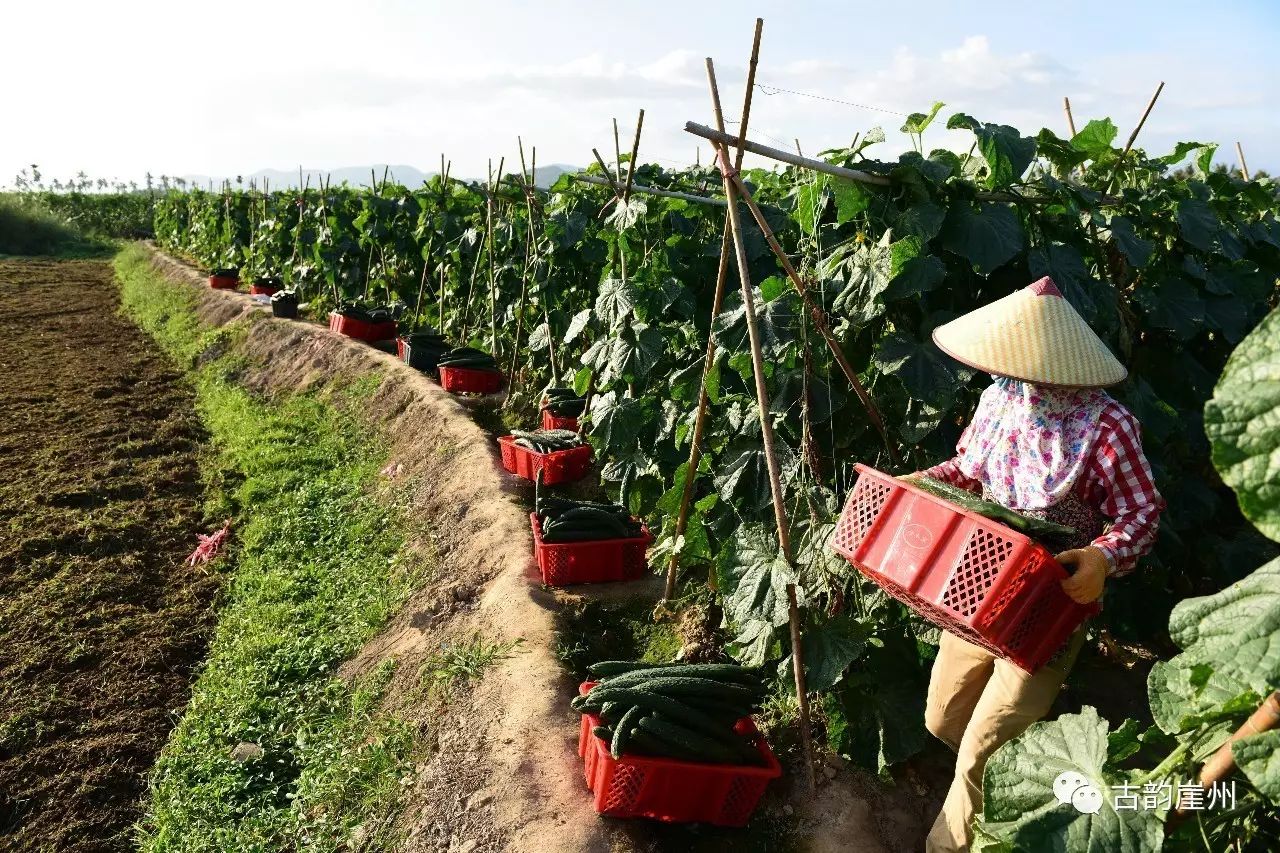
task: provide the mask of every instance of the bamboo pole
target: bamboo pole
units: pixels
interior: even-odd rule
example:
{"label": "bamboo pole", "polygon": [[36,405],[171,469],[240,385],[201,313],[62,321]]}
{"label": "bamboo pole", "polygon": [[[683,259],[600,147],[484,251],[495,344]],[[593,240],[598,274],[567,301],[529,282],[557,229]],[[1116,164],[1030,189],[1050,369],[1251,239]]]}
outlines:
{"label": "bamboo pole", "polygon": [[[780,549],[786,565],[794,566],[789,522],[784,502],[770,410],[764,363],[744,238],[737,197],[737,186],[732,179],[726,148],[717,144],[717,151],[724,178],[724,189],[730,223],[733,233],[741,291],[748,329],[759,418]],[[812,749],[809,707],[805,679],[795,583],[787,583],[793,671],[799,711],[802,744],[810,790],[816,788]],[[717,129],[723,134],[724,121],[712,59],[708,57],[706,63]]]}
{"label": "bamboo pole", "polygon": [[616,179],[620,184],[622,181],[622,168],[620,142],[618,125],[616,117],[613,120],[613,132],[615,144],[615,155]]}
{"label": "bamboo pole", "polygon": [[488,245],[488,256],[490,287],[490,309],[491,355],[495,360],[499,359],[497,339],[496,306],[497,302],[496,263],[494,252],[494,228],[493,224],[494,208],[494,200],[498,182],[501,178],[505,162],[504,156],[500,161],[496,179],[491,169],[486,204],[486,214]]}
{"label": "bamboo pole", "polygon": [[[699,204],[722,207],[726,204],[723,199],[701,196],[677,191],[661,189],[633,183],[631,187],[631,192],[679,199]],[[571,178],[579,182],[601,186],[607,186],[618,189],[611,179],[603,179],[592,175],[582,174],[572,174]]]}
{"label": "bamboo pole", "polygon": [[[715,324],[722,308],[733,241],[733,234],[730,219],[726,217],[710,319],[707,344],[700,384],[698,406],[694,425],[681,500],[676,522],[675,537],[677,541],[686,533],[690,506],[701,457],[701,446],[709,407],[708,377],[713,368],[716,353]],[[763,22],[761,17],[756,22],[740,127],[747,128],[749,121]],[[669,600],[673,597],[678,578],[680,554],[673,551],[668,564],[663,600]],[[745,151],[739,146],[734,164],[740,167]]]}
{"label": "bamboo pole", "polygon": [[784,150],[771,147],[729,134],[722,129],[714,129],[691,121],[686,123],[685,130],[690,134],[706,139],[716,145],[743,147],[747,151],[770,159],[859,182],[877,186],[890,186],[892,182],[888,177],[838,166],[822,161],[800,156]]}
{"label": "bamboo pole", "polygon": [[[689,120],[685,125],[685,132],[706,139],[715,145],[732,146],[744,145],[747,151],[769,159],[818,172],[874,186],[886,187],[892,185],[891,179],[884,176],[839,166],[748,140],[743,140],[722,130],[717,130]],[[1043,203],[1042,199],[1023,196],[1007,192],[984,192],[976,193],[976,198],[985,201]],[[1099,201],[1104,204],[1114,203],[1116,199],[1104,195]]]}
{"label": "bamboo pole", "polygon": [[1073,114],[1069,98],[1064,96],[1063,100],[1064,110],[1069,131],[1073,139],[1077,134]]}
{"label": "bamboo pole", "polygon": [[439,294],[438,323],[439,327],[436,331],[441,335],[445,334],[446,287],[447,283],[447,266],[443,261],[438,265],[439,279]]}
{"label": "bamboo pole", "polygon": [[600,214],[612,203],[618,202],[621,198],[621,189],[618,185],[614,177],[596,148],[592,148],[592,152],[601,168],[608,184],[613,190],[614,194],[614,198],[605,203],[600,210]]}
{"label": "bamboo pole", "polygon": [[515,376],[519,355],[520,340],[523,332],[524,316],[528,293],[528,284],[533,252],[533,233],[534,221],[533,196],[529,190],[530,182],[529,171],[526,167],[522,138],[518,135],[518,147],[527,208],[526,252],[522,275],[521,294],[517,312],[517,324],[512,350],[511,366],[508,375],[508,400],[516,388]]}
{"label": "bamboo pole", "polygon": [[1246,182],[1250,180],[1250,177],[1244,153],[1240,141],[1236,141],[1235,146],[1239,160],[1242,177]]}
{"label": "bamboo pole", "polygon": [[1130,135],[1122,152],[1122,156],[1128,154],[1156,103],[1165,85],[1164,81],[1161,81],[1147,105],[1138,123]]}
{"label": "bamboo pole", "polygon": [[[423,263],[424,265],[419,288],[415,304],[414,315],[415,329],[420,320],[420,315],[425,286],[428,275],[430,263],[428,259],[424,259]],[[430,257],[434,236],[434,232],[429,238],[427,246],[427,256]]]}
{"label": "bamboo pole", "polygon": [[[626,181],[624,186],[622,200],[625,205],[629,200],[632,187],[638,153],[638,147],[640,142],[642,129],[644,120],[644,110],[640,109],[632,148],[628,165],[628,169]],[[621,166],[619,163],[619,171]]]}

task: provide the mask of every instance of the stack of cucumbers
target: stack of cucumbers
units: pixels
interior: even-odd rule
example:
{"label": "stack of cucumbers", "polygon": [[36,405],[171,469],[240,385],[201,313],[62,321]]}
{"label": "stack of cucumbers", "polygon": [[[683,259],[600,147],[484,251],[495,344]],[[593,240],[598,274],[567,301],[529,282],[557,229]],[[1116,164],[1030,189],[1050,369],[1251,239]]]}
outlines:
{"label": "stack of cucumbers", "polygon": [[452,349],[451,345],[443,335],[428,328],[410,333],[403,336],[408,348],[407,361],[413,367],[420,370],[434,370],[438,365],[440,358]]}
{"label": "stack of cucumbers", "polygon": [[757,672],[734,664],[651,664],[609,660],[590,666],[587,671],[600,680],[589,692],[574,699],[571,706],[579,712],[598,714],[602,723],[592,733],[608,743],[614,759],[627,755],[648,755],[708,763],[761,765],[762,756],[751,740],[735,731],[735,723],[758,708],[766,691]]}
{"label": "stack of cucumbers", "polygon": [[545,408],[555,417],[564,418],[570,417],[575,418],[580,417],[584,412],[586,400],[576,394],[572,388],[551,387],[544,393],[548,401]]}
{"label": "stack of cucumbers", "polygon": [[[531,431],[512,430],[511,434],[516,438],[513,444],[543,454],[580,447],[586,443],[578,433],[568,430],[544,430],[540,429]],[[447,363],[442,360],[441,364]]]}
{"label": "stack of cucumbers", "polygon": [[1079,535],[1075,529],[1039,518],[1025,515],[952,485],[923,475],[908,477],[907,482],[951,503],[1017,530],[1037,540],[1054,552],[1068,548]]}
{"label": "stack of cucumbers", "polygon": [[543,542],[558,543],[636,538],[643,535],[643,529],[640,522],[632,517],[629,511],[621,505],[539,496],[536,500],[536,510]]}
{"label": "stack of cucumbers", "polygon": [[482,370],[487,369],[497,369],[498,365],[495,359],[488,353],[472,347],[461,347],[450,350],[441,355],[437,363],[439,367],[453,367]]}

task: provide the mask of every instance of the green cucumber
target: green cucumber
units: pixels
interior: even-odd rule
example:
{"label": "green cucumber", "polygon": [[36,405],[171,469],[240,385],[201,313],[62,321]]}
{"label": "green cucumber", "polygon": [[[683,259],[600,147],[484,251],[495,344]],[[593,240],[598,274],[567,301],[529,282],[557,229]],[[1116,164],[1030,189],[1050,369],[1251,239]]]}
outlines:
{"label": "green cucumber", "polygon": [[727,684],[739,685],[755,689],[761,687],[760,679],[755,673],[748,669],[732,664],[674,664],[663,667],[633,672],[617,676],[609,681],[611,685],[629,684],[656,678],[670,677],[683,678],[703,678]]}
{"label": "green cucumber", "polygon": [[652,669],[666,666],[666,664],[626,661],[601,661],[587,666],[587,671],[590,675],[603,678],[643,669]]}
{"label": "green cucumber", "polygon": [[625,751],[632,726],[637,723],[644,710],[641,706],[632,706],[622,717],[615,729],[610,750],[612,756],[616,759],[621,758]]}
{"label": "green cucumber", "polygon": [[736,737],[732,730],[732,724],[727,724],[722,720],[717,720],[700,711],[671,698],[630,688],[608,688],[603,684],[594,690],[604,691],[600,698],[604,701],[645,709],[646,713],[659,713],[665,718],[678,723],[708,738],[721,741],[726,744],[730,744],[732,738]]}
{"label": "green cucumber", "polygon": [[699,756],[700,760],[712,763],[737,764],[749,759],[745,750],[738,747],[747,745],[736,735],[731,735],[740,742],[736,746],[703,735],[654,714],[647,714],[639,719],[639,728],[666,744],[670,744]]}

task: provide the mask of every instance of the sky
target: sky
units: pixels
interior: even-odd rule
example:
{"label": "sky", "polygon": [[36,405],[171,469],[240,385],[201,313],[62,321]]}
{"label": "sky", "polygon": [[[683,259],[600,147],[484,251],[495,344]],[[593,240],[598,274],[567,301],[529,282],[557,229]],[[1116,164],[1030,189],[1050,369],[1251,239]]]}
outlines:
{"label": "sky", "polygon": [[1091,118],[1110,116],[1127,137],[1160,80],[1167,84],[1137,143],[1153,154],[1166,153],[1181,139],[1221,143],[1218,159],[1234,164],[1237,139],[1251,167],[1280,173],[1280,4],[1271,0],[1034,3],[913,1],[900,3],[772,2],[584,2],[557,0],[529,3],[372,0],[363,3],[220,0],[216,3],[43,1],[0,3],[0,79],[5,80],[5,122],[0,128],[0,187],[33,162],[46,176],[139,177],[145,174],[232,176],[262,169],[331,168],[386,162],[436,170],[443,152],[457,177],[482,177],[490,158],[517,162],[517,136],[538,149],[538,164],[588,164],[593,146],[612,160],[614,117],[628,149],[638,110],[646,110],[639,159],[677,167],[693,162],[700,142],[682,130],[687,120],[713,125],[703,58],[714,57],[727,119],[738,119],[755,16],[766,19],[749,136],[765,144],[791,148],[797,138],[807,154],[849,143],[854,134],[882,125],[889,137],[873,155],[891,159],[907,147],[901,116],[944,100],[941,118],[925,135],[925,148],[968,149],[972,136],[945,128],[945,118],[958,110],[1032,134],[1044,126],[1066,135],[1062,98],[1070,96],[1078,128]]}

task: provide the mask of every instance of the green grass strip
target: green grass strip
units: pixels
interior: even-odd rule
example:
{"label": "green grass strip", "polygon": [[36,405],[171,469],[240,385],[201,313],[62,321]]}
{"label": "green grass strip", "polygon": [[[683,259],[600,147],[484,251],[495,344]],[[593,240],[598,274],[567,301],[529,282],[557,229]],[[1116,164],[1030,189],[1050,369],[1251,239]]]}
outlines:
{"label": "green grass strip", "polygon": [[[335,668],[377,632],[421,578],[399,559],[404,538],[398,513],[369,494],[386,453],[363,425],[331,400],[303,394],[270,401],[258,400],[228,378],[236,357],[225,355],[192,369],[200,414],[211,435],[211,518],[235,511],[235,552],[218,567],[229,576],[209,656],[195,683],[191,700],[152,772],[150,808],[140,826],[140,845],[148,851],[339,850],[356,824],[375,835],[395,800],[399,777],[415,746],[409,727],[376,710],[391,669],[386,665],[353,687],[335,676]],[[236,331],[203,329],[193,316],[191,291],[154,275],[144,252],[130,248],[116,259],[126,311],[184,365]],[[364,382],[346,396],[368,394],[369,384]]]}

